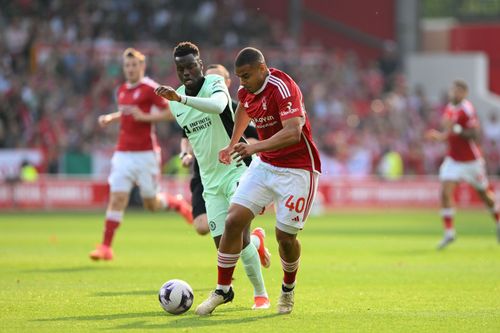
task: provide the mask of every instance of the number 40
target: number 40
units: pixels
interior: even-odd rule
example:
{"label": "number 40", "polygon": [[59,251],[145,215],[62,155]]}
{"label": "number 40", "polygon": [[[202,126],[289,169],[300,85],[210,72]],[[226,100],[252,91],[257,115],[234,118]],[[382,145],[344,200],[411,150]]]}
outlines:
{"label": "number 40", "polygon": [[305,198],[303,197],[299,197],[294,203],[294,196],[292,195],[290,195],[285,204],[285,208],[286,206],[290,211],[294,210],[298,213],[300,213],[304,210],[305,206]]}

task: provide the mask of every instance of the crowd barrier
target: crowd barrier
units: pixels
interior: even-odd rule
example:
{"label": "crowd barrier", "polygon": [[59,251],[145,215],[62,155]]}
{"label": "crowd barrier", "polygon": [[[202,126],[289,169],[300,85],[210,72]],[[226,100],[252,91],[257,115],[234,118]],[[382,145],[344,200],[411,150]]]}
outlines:
{"label": "crowd barrier", "polygon": [[[324,209],[361,208],[437,208],[439,204],[439,181],[434,177],[406,178],[395,181],[386,181],[375,178],[328,178],[324,177],[320,179],[318,201]],[[84,179],[42,177],[38,181],[29,183],[25,182],[4,182],[0,184],[0,210],[18,210],[41,209],[45,210],[84,209],[105,209],[109,195],[109,189],[105,179],[92,180]],[[456,189],[455,198],[458,205],[464,207],[478,207],[482,205],[478,197],[472,188],[466,184],[462,184]],[[189,184],[189,179],[162,179],[162,187],[172,194],[182,193],[186,198],[190,199]],[[500,182],[496,180],[492,183],[497,186]]]}

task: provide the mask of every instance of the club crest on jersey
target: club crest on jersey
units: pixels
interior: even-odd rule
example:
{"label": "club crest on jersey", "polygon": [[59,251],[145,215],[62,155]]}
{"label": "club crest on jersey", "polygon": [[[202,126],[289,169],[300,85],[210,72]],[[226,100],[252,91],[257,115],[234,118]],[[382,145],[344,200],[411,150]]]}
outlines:
{"label": "club crest on jersey", "polygon": [[133,99],[137,100],[140,96],[141,92],[140,90],[136,90],[133,95]]}
{"label": "club crest on jersey", "polygon": [[262,106],[263,110],[267,110],[267,103],[265,95],[262,100]]}

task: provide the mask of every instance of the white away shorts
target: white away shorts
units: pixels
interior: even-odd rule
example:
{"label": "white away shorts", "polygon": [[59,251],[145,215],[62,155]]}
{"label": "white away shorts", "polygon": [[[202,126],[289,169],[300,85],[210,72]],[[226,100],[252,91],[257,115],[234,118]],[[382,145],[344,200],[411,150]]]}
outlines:
{"label": "white away shorts", "polygon": [[159,189],[160,166],[159,159],[159,154],[153,151],[128,152],[116,151],[113,155],[111,162],[111,172],[108,178],[111,192],[129,192],[136,183],[139,187],[142,198],[150,198],[155,197]]}
{"label": "white away shorts", "polygon": [[481,190],[487,189],[489,185],[486,173],[485,163],[484,160],[480,159],[468,162],[460,162],[455,160],[448,156],[447,156],[440,167],[439,176],[440,181],[452,181],[457,182],[464,181],[468,183],[476,189]]}
{"label": "white away shorts", "polygon": [[303,228],[314,200],[317,190],[319,174],[302,169],[276,167],[255,158],[248,169],[243,175],[232,199],[231,202],[241,205],[251,210],[255,216],[262,212],[262,208],[273,202],[276,210],[276,227],[282,231],[291,234],[295,234]]}

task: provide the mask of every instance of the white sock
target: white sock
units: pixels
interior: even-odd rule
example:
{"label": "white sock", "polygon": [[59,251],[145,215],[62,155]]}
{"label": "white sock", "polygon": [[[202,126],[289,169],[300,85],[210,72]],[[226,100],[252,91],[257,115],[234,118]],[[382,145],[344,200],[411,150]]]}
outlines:
{"label": "white sock", "polygon": [[216,289],[220,289],[221,290],[225,293],[229,292],[231,286],[229,285],[230,286],[226,285],[220,285],[218,283]]}
{"label": "white sock", "polygon": [[255,235],[251,235],[250,238],[251,243],[255,246],[256,249],[259,249],[260,245],[260,238]]}
{"label": "white sock", "polygon": [[162,193],[157,194],[157,198],[159,199],[162,209],[167,210],[169,208],[168,201],[167,201],[165,193],[162,192]]}

